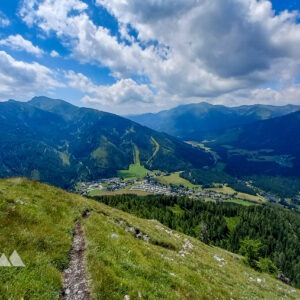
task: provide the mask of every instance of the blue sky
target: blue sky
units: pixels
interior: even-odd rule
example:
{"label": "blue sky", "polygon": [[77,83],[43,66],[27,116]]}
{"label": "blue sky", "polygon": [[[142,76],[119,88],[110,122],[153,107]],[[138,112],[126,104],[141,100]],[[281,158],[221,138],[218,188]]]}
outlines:
{"label": "blue sky", "polygon": [[218,104],[235,105],[262,103],[281,105],[289,103],[300,104],[299,64],[300,60],[300,28],[299,21],[300,1],[290,0],[283,1],[229,0],[167,0],[163,1],[153,0],[20,0],[11,0],[0,3],[0,102],[12,98],[25,101],[36,95],[45,95],[55,98],[61,98],[81,106],[87,106],[122,114],[157,111],[181,104],[205,101]]}

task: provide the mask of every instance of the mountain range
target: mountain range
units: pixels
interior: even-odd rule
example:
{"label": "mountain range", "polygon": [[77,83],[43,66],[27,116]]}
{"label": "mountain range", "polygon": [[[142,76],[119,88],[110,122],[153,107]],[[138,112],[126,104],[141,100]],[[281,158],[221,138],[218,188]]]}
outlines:
{"label": "mountain range", "polygon": [[214,105],[204,102],[196,104],[182,105],[172,109],[163,111],[155,114],[150,113],[146,114],[128,116],[128,118],[143,125],[158,131],[167,133],[187,141],[201,141],[205,139],[211,139],[216,136],[224,133],[229,129],[237,127],[257,121],[278,117],[300,110],[300,106],[294,105],[277,106],[265,105],[253,105],[234,107],[228,107],[220,105]]}
{"label": "mountain range", "polygon": [[185,105],[166,111],[156,114],[149,114],[130,116],[131,119],[151,128],[174,135],[185,141],[192,141],[194,145],[205,145],[207,149],[211,149],[220,162],[225,164],[224,170],[228,173],[235,176],[263,175],[300,176],[300,117],[300,106],[292,105],[278,106],[260,105],[229,107],[204,103]]}
{"label": "mountain range", "polygon": [[92,109],[77,107],[61,100],[50,99],[45,97],[37,97],[26,103],[12,100],[0,103],[0,177],[17,176],[24,176],[63,187],[68,187],[81,180],[90,180],[104,177],[115,176],[118,170],[127,168],[136,160],[149,169],[159,169],[163,171],[172,171],[181,170],[191,167],[201,167],[211,165],[213,160],[210,154],[202,150],[194,148],[178,139],[163,133],[159,133],[129,120],[116,115]]}

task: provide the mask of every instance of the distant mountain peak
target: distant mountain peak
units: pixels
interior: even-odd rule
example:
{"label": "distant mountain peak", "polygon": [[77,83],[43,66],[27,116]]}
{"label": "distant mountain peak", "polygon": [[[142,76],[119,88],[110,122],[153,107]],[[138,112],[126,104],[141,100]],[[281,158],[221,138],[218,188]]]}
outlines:
{"label": "distant mountain peak", "polygon": [[264,120],[282,116],[300,110],[300,106],[290,104],[282,106],[266,105],[260,104],[229,107],[222,105],[215,105],[205,102],[196,103],[178,106],[169,110],[165,110],[155,114],[147,114],[128,116],[129,119],[158,131],[166,133],[175,136],[184,140],[188,140],[201,141],[205,139],[213,139],[214,137],[223,133],[229,129],[242,126],[260,120]]}
{"label": "distant mountain peak", "polygon": [[44,96],[40,96],[32,98],[29,102],[27,103],[39,109],[58,114],[62,116],[65,120],[70,120],[76,116],[79,110],[79,108],[66,101],[59,99],[54,99]]}
{"label": "distant mountain peak", "polygon": [[35,96],[37,97],[33,97],[28,103],[35,106],[47,106],[47,107],[51,106],[51,107],[59,105],[63,105],[72,107],[76,107],[75,106],[68,102],[64,100],[59,99],[55,99],[44,96]]}

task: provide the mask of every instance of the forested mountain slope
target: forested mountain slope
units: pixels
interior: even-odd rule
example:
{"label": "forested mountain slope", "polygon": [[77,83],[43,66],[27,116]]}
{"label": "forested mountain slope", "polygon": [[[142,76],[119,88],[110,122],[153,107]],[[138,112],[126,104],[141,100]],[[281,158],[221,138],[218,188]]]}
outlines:
{"label": "forested mountain slope", "polygon": [[256,174],[279,175],[300,177],[300,111],[295,112],[284,116],[256,122],[234,129],[228,131],[223,135],[218,136],[210,145],[219,153],[227,164],[226,170],[235,175],[251,175]]}
{"label": "forested mountain slope", "polygon": [[159,133],[119,116],[91,109],[77,107],[61,100],[55,100],[43,97],[38,97],[27,103],[23,103],[12,100],[0,103],[0,177],[15,176],[24,176],[63,187],[69,187],[77,181],[96,179],[104,176],[108,177],[116,175],[117,170],[127,169],[130,164],[134,162],[135,152],[138,152],[140,163],[151,169],[160,169],[164,171],[172,171],[181,170],[193,166],[201,167],[212,164],[213,160],[211,156],[204,151],[197,149],[165,134]]}

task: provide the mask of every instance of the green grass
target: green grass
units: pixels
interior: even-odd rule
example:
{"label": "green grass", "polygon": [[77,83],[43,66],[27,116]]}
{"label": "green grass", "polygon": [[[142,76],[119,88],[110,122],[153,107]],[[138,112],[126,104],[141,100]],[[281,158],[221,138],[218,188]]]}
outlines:
{"label": "green grass", "polygon": [[151,141],[154,143],[156,148],[155,149],[152,155],[147,162],[147,164],[149,164],[157,154],[159,152],[160,148],[160,146],[158,142],[152,137],[151,136]]}
{"label": "green grass", "polygon": [[181,172],[174,172],[167,176],[161,176],[156,178],[159,183],[167,185],[173,184],[176,185],[183,185],[184,187],[193,188],[201,188],[201,185],[195,185],[193,184],[189,181],[179,176]]}
{"label": "green grass", "polygon": [[[132,299],[139,299],[139,294],[144,299],[267,299],[279,299],[287,294],[292,299],[299,297],[297,293],[291,293],[292,288],[285,285],[266,274],[258,273],[246,266],[238,256],[214,247],[208,246],[195,239],[170,230],[154,220],[142,220],[120,211],[108,208],[104,205],[88,219],[84,221],[84,230],[88,240],[87,247],[87,258],[91,275],[93,295],[94,299],[124,299],[126,294]],[[116,219],[139,229],[150,237],[150,243],[135,239],[131,234],[115,223]],[[179,255],[186,238],[192,243],[193,248],[189,250],[190,254],[185,254],[183,257]],[[215,254],[225,259],[225,264],[217,262],[214,258]],[[257,278],[265,279],[264,283],[257,283]],[[112,239],[111,234],[117,234],[117,238]],[[110,222],[106,222],[109,217]]]}
{"label": "green grass", "polygon": [[226,223],[230,232],[233,232],[235,229],[240,220],[240,217],[238,216],[234,217],[225,217]]}
{"label": "green grass", "polygon": [[[218,248],[206,245],[195,239],[170,230],[154,220],[141,219],[99,203],[59,189],[24,179],[14,178],[0,181],[0,239],[1,251],[8,256],[16,249],[25,263],[25,268],[8,268],[0,267],[0,299],[25,300],[50,300],[59,299],[62,288],[62,272],[67,267],[72,243],[74,223],[80,219],[83,224],[86,241],[87,268],[90,288],[92,295],[91,300],[102,299],[124,299],[125,295],[129,295],[131,299],[138,299],[138,294],[144,299],[279,299],[299,299],[300,291],[288,286],[266,274],[257,272],[246,266],[238,256]],[[150,237],[149,243],[135,238],[120,225],[121,220],[127,226],[132,226]],[[193,245],[188,254],[181,256],[180,252],[187,238]],[[93,212],[89,219],[81,219],[82,213],[87,209]],[[220,263],[214,258],[215,254],[224,258],[226,263]],[[256,278],[265,279],[262,283],[257,283]],[[117,238],[112,239],[111,234],[117,234]]]}
{"label": "green grass", "polygon": [[89,196],[107,196],[124,195],[128,195],[128,194],[132,195],[143,196],[151,195],[154,194],[146,191],[137,190],[121,189],[122,190],[110,191],[102,190],[97,193],[97,192],[91,195],[89,193]]}
{"label": "green grass", "polygon": [[[235,191],[234,189],[223,184],[222,187],[215,188],[211,188],[207,189],[209,190],[225,194],[232,195],[236,194],[236,197],[242,199],[252,201],[259,203],[267,202],[266,201],[266,199],[261,196],[252,195]],[[238,199],[237,201],[239,201]],[[244,200],[243,202],[245,202]]]}
{"label": "green grass", "polygon": [[140,158],[139,151],[138,147],[134,144],[134,164],[139,165],[140,165]]}
{"label": "green grass", "polygon": [[252,201],[260,203],[262,203],[266,202],[266,199],[261,196],[252,195],[244,193],[237,193],[237,197],[241,199]]}
{"label": "green grass", "polygon": [[118,177],[125,178],[123,179],[139,178],[139,179],[143,178],[149,173],[151,173],[151,171],[147,170],[142,164],[141,166],[140,160],[139,151],[138,147],[134,144],[134,149],[133,153],[134,157],[134,164],[130,164],[129,169],[127,170],[119,170],[118,173]]}
{"label": "green grass", "polygon": [[147,170],[145,167],[139,164],[131,164],[128,170],[122,170],[118,171],[118,176],[122,178],[144,178],[147,174],[151,172],[152,171]]}
{"label": "green grass", "polygon": [[174,207],[169,207],[169,208],[174,214],[178,215],[182,215],[184,214],[184,210],[182,210],[180,206],[177,204],[175,204]]}
{"label": "green grass", "polygon": [[203,199],[206,201],[204,202],[211,202],[216,203],[216,200],[214,199],[208,198]]}
{"label": "green grass", "polygon": [[237,204],[245,206],[249,206],[256,205],[256,204],[242,200],[238,199],[233,199],[229,200],[223,201],[227,203],[228,202]]}
{"label": "green grass", "polygon": [[223,184],[222,187],[213,188],[209,188],[206,190],[210,190],[215,192],[222,193],[230,195],[232,195],[236,193],[236,191],[230,187],[227,187],[229,186]]}
{"label": "green grass", "polygon": [[204,145],[206,144],[202,143],[201,143],[193,141],[186,141],[186,143],[191,145],[195,147],[198,147],[207,151],[211,151],[211,148],[210,148]]}
{"label": "green grass", "polygon": [[72,234],[75,219],[81,216],[82,211],[89,206],[88,201],[80,196],[69,194],[59,189],[26,180],[24,179],[15,178],[6,180],[0,180],[0,251],[9,257],[14,250],[18,252],[26,266],[25,268],[8,268],[0,267],[0,299],[44,299],[51,300],[57,299],[61,291],[61,272],[68,264],[68,257],[72,241]]}
{"label": "green grass", "polygon": [[104,190],[96,189],[95,190],[91,190],[88,194],[88,196],[92,197],[93,196],[100,195],[103,191]]}

